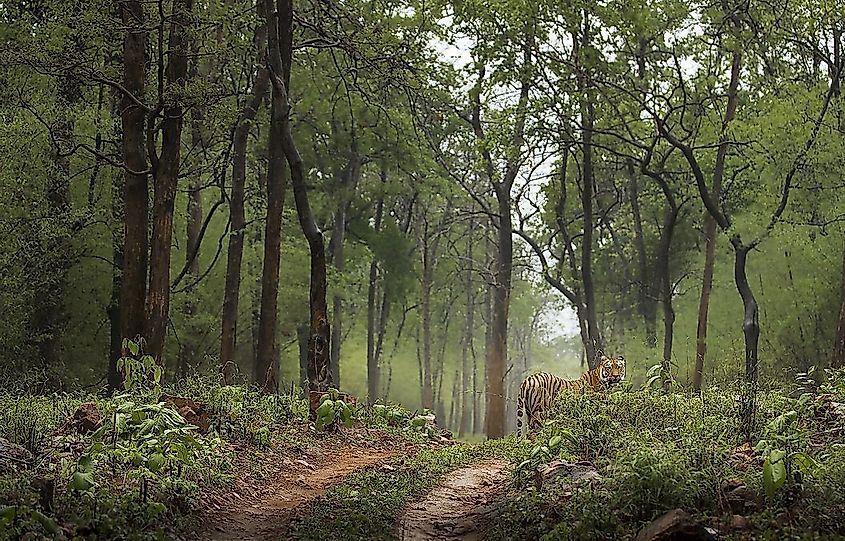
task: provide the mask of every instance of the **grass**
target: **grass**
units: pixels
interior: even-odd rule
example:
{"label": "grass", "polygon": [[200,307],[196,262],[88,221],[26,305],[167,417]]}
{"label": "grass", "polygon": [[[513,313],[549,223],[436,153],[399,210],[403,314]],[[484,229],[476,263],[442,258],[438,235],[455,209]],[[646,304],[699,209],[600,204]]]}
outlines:
{"label": "grass", "polygon": [[394,524],[402,509],[410,502],[420,497],[433,487],[448,472],[471,463],[495,457],[513,459],[525,450],[526,442],[513,437],[500,440],[492,440],[476,445],[461,443],[434,448],[423,448],[414,456],[392,461],[390,470],[379,467],[371,467],[354,474],[312,505],[309,514],[296,523],[291,537],[304,540],[340,539],[361,539],[382,540],[395,539]]}
{"label": "grass", "polygon": [[[672,508],[682,507],[720,532],[721,539],[776,538],[840,538],[845,535],[845,494],[841,489],[845,476],[845,448],[835,434],[845,433],[845,418],[829,415],[829,401],[845,402],[845,393],[834,385],[822,390],[827,394],[795,394],[794,398],[777,391],[760,392],[750,432],[755,452],[739,447],[745,440],[738,398],[743,392],[741,388],[710,389],[700,397],[686,394],[643,391],[593,395],[566,394],[560,397],[535,446],[550,448],[531,457],[530,452],[519,458],[521,466],[516,473],[516,486],[502,502],[503,509],[494,528],[494,539],[532,538],[541,539],[632,539],[642,526]],[[568,460],[590,460],[602,476],[599,481],[572,489],[539,491],[531,484],[529,472],[539,463],[559,457]],[[785,451],[783,484],[767,494],[762,461],[773,451]],[[744,484],[755,509],[749,511],[732,509],[726,492],[738,483]],[[751,531],[730,529],[729,522],[735,511],[749,516]],[[810,476],[800,471],[798,457],[806,456],[813,465]]]}

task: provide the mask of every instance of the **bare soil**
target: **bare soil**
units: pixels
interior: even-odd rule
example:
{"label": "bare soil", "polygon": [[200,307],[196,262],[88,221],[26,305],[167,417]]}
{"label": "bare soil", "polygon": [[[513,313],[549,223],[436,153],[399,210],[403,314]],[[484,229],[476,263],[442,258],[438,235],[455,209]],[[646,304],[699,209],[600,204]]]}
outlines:
{"label": "bare soil", "polygon": [[507,486],[508,462],[497,460],[475,464],[456,470],[448,475],[421,501],[412,503],[399,519],[397,527],[399,538],[404,541],[435,540],[445,541],[458,540],[479,540],[483,538],[490,517],[495,511],[495,497]]}
{"label": "bare soil", "polygon": [[413,453],[416,449],[414,445],[390,439],[382,441],[363,441],[353,432],[347,441],[327,447],[310,447],[298,451],[287,449],[263,454],[265,464],[270,462],[261,480],[254,478],[244,463],[244,471],[240,473],[234,489],[208,496],[204,504],[208,512],[198,537],[209,540],[283,540],[291,521],[306,504],[322,495],[357,470],[369,466],[383,463],[394,457]]}

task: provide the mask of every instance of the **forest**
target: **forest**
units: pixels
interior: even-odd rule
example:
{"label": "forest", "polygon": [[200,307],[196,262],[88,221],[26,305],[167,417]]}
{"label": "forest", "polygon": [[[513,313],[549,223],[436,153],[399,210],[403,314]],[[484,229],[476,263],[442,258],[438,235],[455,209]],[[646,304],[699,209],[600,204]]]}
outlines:
{"label": "forest", "polygon": [[0,539],[845,539],[845,56],[845,4],[834,0],[606,1],[489,0],[19,0],[0,7]]}

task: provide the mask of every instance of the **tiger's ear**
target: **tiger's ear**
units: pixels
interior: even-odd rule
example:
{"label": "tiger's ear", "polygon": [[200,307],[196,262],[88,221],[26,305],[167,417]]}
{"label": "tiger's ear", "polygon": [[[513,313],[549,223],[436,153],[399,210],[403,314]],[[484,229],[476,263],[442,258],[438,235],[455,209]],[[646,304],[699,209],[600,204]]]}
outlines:
{"label": "tiger's ear", "polygon": [[621,355],[619,355],[618,357],[617,355],[617,360],[623,362],[625,362],[625,358]]}
{"label": "tiger's ear", "polygon": [[602,354],[601,359],[602,362],[609,360],[607,356]]}

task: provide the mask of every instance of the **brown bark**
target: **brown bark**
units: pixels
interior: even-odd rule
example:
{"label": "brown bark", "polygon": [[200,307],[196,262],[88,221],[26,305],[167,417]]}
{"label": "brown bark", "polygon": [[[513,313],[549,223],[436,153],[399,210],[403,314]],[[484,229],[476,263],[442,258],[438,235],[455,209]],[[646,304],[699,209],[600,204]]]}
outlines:
{"label": "brown bark", "polygon": [[843,248],[843,262],[842,279],[840,297],[840,307],[835,337],[834,343],[833,354],[831,365],[834,367],[845,367],[845,248]]}
{"label": "brown bark", "polygon": [[[281,262],[282,222],[282,209],[284,205],[288,173],[281,141],[282,137],[282,123],[287,112],[274,94],[270,109],[269,158],[267,162],[267,218],[264,224],[264,260],[261,277],[261,300],[258,331],[258,342],[255,360],[255,382],[278,381],[276,361],[276,331],[278,315],[279,273]],[[273,21],[273,16],[268,14],[268,20]],[[273,37],[269,39],[272,48]]]}
{"label": "brown bark", "polygon": [[[702,386],[704,365],[707,347],[707,327],[710,299],[715,263],[716,229],[716,220],[709,212],[705,218],[705,236],[706,240],[705,259],[698,313],[695,368],[693,375],[693,388],[695,392],[700,392]],[[741,60],[741,52],[735,51],[732,58],[731,76],[728,89],[728,99],[725,115],[723,120],[719,146],[714,167],[711,192],[714,200],[719,200],[721,193],[721,186],[724,174],[725,163],[728,147],[727,128],[734,117],[738,101],[738,90]]]}
{"label": "brown bark", "polygon": [[310,326],[308,371],[310,390],[324,391],[334,384],[330,365],[330,330],[327,311],[327,284],[325,248],[322,233],[316,223],[309,203],[303,163],[292,135],[289,118],[290,107],[288,90],[290,86],[290,74],[292,54],[292,35],[293,11],[292,0],[278,0],[278,37],[273,37],[273,24],[269,33],[271,78],[273,90],[273,102],[283,111],[282,134],[282,148],[290,168],[293,191],[300,225],[308,242],[311,257],[310,296],[309,300],[311,316]]}
{"label": "brown bark", "polygon": [[490,350],[488,359],[487,406],[485,429],[486,435],[490,438],[504,437],[505,428],[505,369],[508,357],[507,341],[509,305],[512,280],[512,230],[510,184],[506,186],[497,185],[496,194],[498,202],[498,210],[499,226],[497,230],[498,251],[496,255],[490,342]]}
{"label": "brown bark", "polygon": [[[154,182],[153,223],[150,244],[150,278],[146,304],[148,351],[159,365],[163,364],[163,351],[170,306],[170,269],[174,208],[180,164],[181,137],[183,121],[183,108],[179,102],[165,104],[163,108],[161,154],[154,162],[153,172]],[[187,78],[188,58],[188,30],[191,20],[192,0],[181,0],[174,3],[169,32],[169,59],[166,71],[167,86],[184,86]]]}
{"label": "brown bark", "polygon": [[148,262],[148,212],[149,204],[147,162],[144,141],[145,109],[135,101],[144,99],[147,33],[145,26],[143,3],[137,0],[127,0],[121,3],[121,19],[128,29],[123,44],[123,59],[124,69],[123,84],[126,94],[122,97],[121,110],[122,136],[122,156],[125,167],[124,202],[124,242],[120,300],[120,337],[133,339],[144,334],[146,325],[145,305]]}
{"label": "brown bark", "polygon": [[267,33],[264,0],[257,0],[256,7],[260,24],[256,27],[254,40],[256,49],[255,69],[256,72],[252,95],[241,112],[234,132],[232,178],[232,186],[229,205],[230,209],[231,233],[228,240],[227,262],[221,328],[221,347],[220,360],[223,371],[224,385],[233,385],[234,375],[241,274],[245,229],[244,193],[246,181],[246,166],[248,139],[252,124],[269,89],[268,71],[259,65],[266,54]]}

